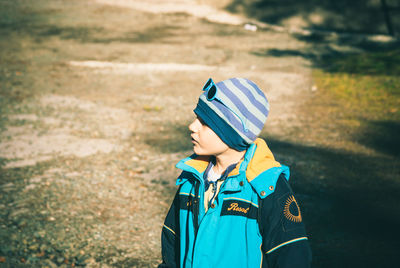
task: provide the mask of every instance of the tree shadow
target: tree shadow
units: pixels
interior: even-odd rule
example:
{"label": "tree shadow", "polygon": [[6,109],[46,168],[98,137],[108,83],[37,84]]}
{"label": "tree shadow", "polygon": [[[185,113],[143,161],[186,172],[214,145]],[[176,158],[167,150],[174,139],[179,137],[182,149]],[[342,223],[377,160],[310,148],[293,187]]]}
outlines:
{"label": "tree shadow", "polygon": [[63,40],[74,40],[83,43],[97,43],[108,44],[113,42],[130,43],[147,43],[164,41],[164,43],[173,42],[168,39],[175,36],[174,31],[179,30],[180,27],[164,25],[166,26],[159,26],[151,27],[141,31],[134,31],[126,33],[115,33],[103,28],[97,27],[76,26],[72,27],[68,26],[62,26],[47,24],[40,24],[42,25],[16,23],[18,24],[4,25],[2,32],[17,32],[20,34],[32,37],[38,43],[42,42],[44,38],[57,37]]}
{"label": "tree shadow", "polygon": [[[306,145],[292,142],[282,141],[278,138],[262,136],[267,142],[278,161],[290,167],[291,171],[291,177],[290,182],[300,202],[314,256],[313,267],[333,268],[345,264],[345,267],[391,267],[400,247],[397,239],[400,235],[398,227],[400,223],[400,212],[396,207],[400,200],[400,166],[397,151],[393,150],[393,155],[391,148],[396,146],[393,141],[397,142],[395,134],[398,130],[399,125],[385,122],[372,122],[379,127],[373,129],[367,128],[365,136],[369,139],[362,140],[367,147],[383,146],[382,150],[390,154],[380,156],[368,155],[347,151]],[[146,143],[156,149],[166,153],[170,153],[190,151],[191,147],[189,137],[189,132],[186,125],[171,125],[164,126],[164,130],[146,139]],[[390,128],[391,134],[387,145],[381,145],[380,128]]]}
{"label": "tree shadow", "polygon": [[[262,57],[301,57],[312,62],[313,67],[321,69],[327,72],[334,73],[366,74],[371,75],[396,75],[400,74],[400,50],[399,48],[400,42],[381,43],[372,41],[362,40],[357,41],[356,38],[350,38],[344,37],[334,41],[327,41],[325,37],[315,38],[310,38],[302,36],[298,36],[298,38],[309,42],[309,46],[301,50],[285,49],[260,49],[249,53]],[[332,47],[348,47],[348,50],[339,50]]]}
{"label": "tree shadow", "polygon": [[367,121],[365,125],[353,136],[353,139],[359,143],[371,148],[382,153],[390,155],[397,158],[400,158],[400,140],[399,136],[400,132],[400,123],[393,121]]}
{"label": "tree shadow", "polygon": [[[290,0],[277,1],[269,0],[250,1],[236,0],[226,7],[231,11],[242,11],[252,18],[275,24],[280,24],[293,17],[300,18],[307,21],[307,29],[311,29],[309,33],[293,32],[292,36],[308,44],[299,50],[287,49],[258,49],[249,53],[262,57],[301,57],[311,62],[314,67],[330,72],[344,72],[362,74],[372,74],[398,75],[400,71],[400,39],[381,36],[372,36],[367,34],[386,34],[385,23],[379,0],[372,3],[360,0],[354,1],[338,0],[340,1],[326,0],[321,1],[313,0],[294,1]],[[318,23],[306,20],[311,16],[319,17]],[[394,20],[395,27],[400,30],[400,20]],[[340,22],[339,17],[343,20],[342,25],[335,24],[335,19]],[[400,2],[389,4],[400,7]],[[297,27],[304,28],[301,24]]]}
{"label": "tree shadow", "polygon": [[312,60],[316,59],[317,55],[314,53],[310,51],[305,51],[293,50],[287,49],[289,50],[272,49],[269,49],[265,50],[259,50],[251,52],[251,54],[258,56],[265,57],[301,57],[307,59]]}
{"label": "tree shadow", "polygon": [[121,33],[117,35],[112,34],[105,29],[101,28],[75,27],[62,27],[51,25],[47,26],[37,31],[36,38],[57,36],[63,40],[75,40],[84,43],[99,43],[106,44],[114,42],[129,43],[147,43],[164,41],[162,42],[166,43],[170,42],[167,39],[174,36],[173,32],[181,28],[173,26],[161,26],[151,27],[141,31],[125,33]]}
{"label": "tree shadow", "polygon": [[176,153],[190,151],[192,148],[190,133],[188,126],[189,124],[185,125],[171,124],[166,124],[161,126],[161,130],[160,131],[144,137],[144,142],[155,150],[164,153]]}
{"label": "tree shadow", "polygon": [[[387,33],[385,17],[380,1],[371,1],[357,0],[353,1],[341,0],[304,0],[300,1],[290,0],[282,0],[278,1],[274,0],[234,0],[225,8],[232,12],[243,12],[250,17],[265,22],[275,24],[290,24],[293,26],[302,26],[306,28],[322,30],[331,30],[340,32]],[[390,1],[389,14],[391,15],[393,24],[395,29],[400,29],[400,21],[395,18],[398,13],[396,9],[400,4],[398,1]]]}
{"label": "tree shadow", "polygon": [[[400,244],[397,240],[400,234],[397,227],[400,223],[400,211],[396,208],[399,201],[400,182],[399,139],[400,127],[398,121],[385,119],[380,121],[366,120],[364,115],[359,117],[361,125],[350,137],[353,141],[379,153],[375,155],[366,155],[361,153],[310,146],[282,141],[275,137],[266,139],[278,160],[291,167],[291,183],[302,205],[304,217],[312,246],[314,258],[313,267],[393,267],[397,252],[400,248]],[[394,98],[398,96],[398,82],[395,78],[400,74],[400,52],[398,40],[387,41],[371,38],[359,33],[387,33],[374,27],[367,30],[369,23],[357,29],[334,27],[323,27],[324,23],[320,25],[311,25],[311,29],[342,31],[349,32],[336,35],[317,31],[310,34],[293,34],[299,41],[304,41],[308,45],[299,50],[287,49],[260,49],[250,53],[262,57],[301,57],[311,62],[312,66],[329,73],[343,73],[350,76],[354,75],[379,76],[380,82],[385,83],[385,89],[374,93],[385,94]],[[314,3],[317,7],[333,1],[280,1],[275,8],[285,9],[284,4],[292,3],[288,14],[283,11],[270,16],[274,9],[268,10],[273,1],[234,1],[238,6],[247,3],[250,17],[257,17],[266,10],[264,21],[271,23],[279,23],[292,16],[304,17],[317,9],[307,4]],[[362,23],[355,9],[360,2],[337,1],[338,6],[347,3],[357,23]],[[376,22],[381,19],[379,14],[371,16]],[[374,100],[373,91],[368,97],[370,102]],[[384,114],[384,118],[396,118],[391,115]],[[383,110],[389,108],[382,104],[379,108]],[[290,11],[298,4],[298,11]],[[365,89],[355,87],[354,91]],[[329,15],[323,21],[329,21]]]}
{"label": "tree shadow", "polygon": [[0,33],[3,37],[10,36],[17,34],[22,37],[29,37],[39,43],[43,42],[43,39],[54,37],[58,37],[62,40],[72,40],[83,43],[97,43],[108,44],[113,42],[130,43],[146,43],[157,42],[172,43],[171,39],[181,27],[168,25],[156,26],[149,27],[145,29],[127,32],[122,32],[117,29],[109,29],[100,27],[83,25],[69,26],[59,24],[55,24],[50,21],[51,16],[60,16],[57,10],[49,10],[45,14],[37,10],[31,10],[30,6],[18,1],[14,3],[0,3],[0,8],[4,8],[0,17]]}
{"label": "tree shadow", "polygon": [[304,217],[312,246],[314,258],[314,267],[337,267],[345,263],[345,267],[392,267],[393,259],[400,247],[396,239],[400,234],[397,227],[400,222],[400,214],[396,207],[400,199],[398,194],[400,189],[399,177],[400,171],[399,161],[390,157],[370,156],[326,148],[322,148],[291,143],[269,138],[267,140],[278,161],[291,167],[291,184],[302,205]]}

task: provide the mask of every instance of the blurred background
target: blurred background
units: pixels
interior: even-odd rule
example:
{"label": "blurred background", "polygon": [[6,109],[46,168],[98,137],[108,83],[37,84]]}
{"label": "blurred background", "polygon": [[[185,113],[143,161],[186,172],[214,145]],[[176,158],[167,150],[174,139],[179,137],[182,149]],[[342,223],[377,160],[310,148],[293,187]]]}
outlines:
{"label": "blurred background", "polygon": [[264,91],[271,104],[271,112],[261,136],[265,139],[278,160],[291,168],[291,184],[299,201],[313,251],[313,267],[394,267],[399,250],[400,198],[400,45],[400,0],[319,1],[267,0],[173,0],[169,1],[155,0],[35,0],[0,0],[0,267],[156,267],[161,260],[160,238],[163,221],[176,189],[175,180],[179,173],[173,165],[192,152],[187,125],[195,118],[192,111],[205,81],[210,77],[217,81],[239,76],[251,79]]}

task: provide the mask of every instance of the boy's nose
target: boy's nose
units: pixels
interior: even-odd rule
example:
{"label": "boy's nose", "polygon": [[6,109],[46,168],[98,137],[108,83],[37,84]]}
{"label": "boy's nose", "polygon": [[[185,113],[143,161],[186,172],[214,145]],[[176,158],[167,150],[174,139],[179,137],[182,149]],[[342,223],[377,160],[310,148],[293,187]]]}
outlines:
{"label": "boy's nose", "polygon": [[[199,120],[196,118],[188,127],[191,132],[196,132],[198,130],[198,126],[197,126],[199,122]],[[196,122],[197,120],[198,122]]]}

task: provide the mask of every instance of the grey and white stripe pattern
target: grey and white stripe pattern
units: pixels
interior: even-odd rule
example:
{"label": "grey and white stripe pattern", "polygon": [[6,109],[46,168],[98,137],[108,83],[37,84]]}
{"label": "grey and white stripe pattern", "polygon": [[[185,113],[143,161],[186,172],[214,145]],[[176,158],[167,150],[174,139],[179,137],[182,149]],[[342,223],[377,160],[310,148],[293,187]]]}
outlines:
{"label": "grey and white stripe pattern", "polygon": [[[207,91],[200,98],[209,108],[213,110],[239,134],[247,143],[251,144],[257,137],[260,133],[266,121],[269,111],[269,104],[266,97],[256,84],[249,80],[244,78],[233,78],[216,83],[217,89],[217,96],[213,101],[208,101],[206,97]],[[247,129],[247,131],[243,126],[242,121]]]}

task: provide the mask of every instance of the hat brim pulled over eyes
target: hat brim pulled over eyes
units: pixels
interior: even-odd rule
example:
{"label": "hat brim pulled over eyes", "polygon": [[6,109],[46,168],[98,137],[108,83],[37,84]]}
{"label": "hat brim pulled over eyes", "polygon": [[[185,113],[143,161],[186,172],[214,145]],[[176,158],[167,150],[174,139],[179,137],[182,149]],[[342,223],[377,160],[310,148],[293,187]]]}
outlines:
{"label": "hat brim pulled over eyes", "polygon": [[247,149],[249,145],[229,124],[220,117],[201,100],[200,99],[194,111],[198,118],[202,121],[216,133],[226,145],[238,151],[242,151]]}

